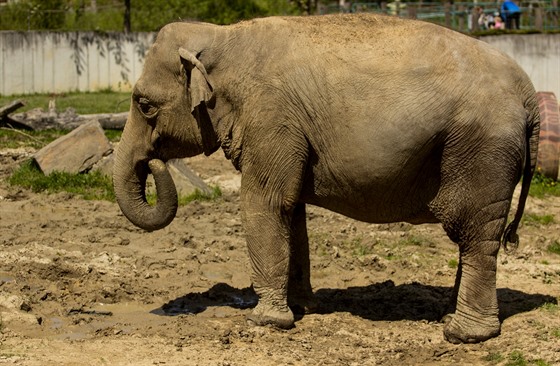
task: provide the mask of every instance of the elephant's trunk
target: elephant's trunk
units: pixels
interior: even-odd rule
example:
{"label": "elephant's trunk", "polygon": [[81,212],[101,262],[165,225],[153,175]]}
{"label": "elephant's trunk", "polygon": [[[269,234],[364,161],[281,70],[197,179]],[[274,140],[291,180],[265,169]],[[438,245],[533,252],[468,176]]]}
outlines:
{"label": "elephant's trunk", "polygon": [[[129,160],[124,158],[117,153],[117,157],[114,172],[114,188],[117,201],[124,215],[134,224],[139,227],[148,231],[158,230],[168,225],[174,218],[176,214],[178,204],[176,188],[169,172],[164,162],[155,158],[147,163],[144,161],[138,163],[134,166],[130,166]],[[157,201],[156,205],[152,206],[147,203],[145,192],[146,182],[147,177],[150,170],[154,178],[157,194]]]}

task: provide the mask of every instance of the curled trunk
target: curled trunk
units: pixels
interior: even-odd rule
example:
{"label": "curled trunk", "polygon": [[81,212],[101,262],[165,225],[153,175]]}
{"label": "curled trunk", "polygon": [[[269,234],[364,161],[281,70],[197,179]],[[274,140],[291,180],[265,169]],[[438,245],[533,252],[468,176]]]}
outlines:
{"label": "curled trunk", "polygon": [[[130,161],[117,154],[117,159],[114,172],[114,185],[117,201],[123,213],[132,223],[141,228],[148,231],[158,230],[170,224],[176,215],[178,203],[177,196],[177,192],[171,176],[164,162],[156,159],[151,160],[147,163],[143,161],[138,163],[134,166],[127,166],[126,161]],[[147,203],[145,192],[146,182],[147,177],[150,172],[154,176],[157,194],[157,201],[156,205],[152,206]]]}

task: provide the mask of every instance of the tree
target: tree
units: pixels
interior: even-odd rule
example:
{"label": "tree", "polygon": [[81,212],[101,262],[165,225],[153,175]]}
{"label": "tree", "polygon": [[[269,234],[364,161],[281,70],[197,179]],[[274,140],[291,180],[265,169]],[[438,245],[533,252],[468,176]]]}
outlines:
{"label": "tree", "polygon": [[129,32],[131,31],[131,2],[130,0],[126,0],[124,1],[125,5],[124,22],[124,31],[128,33]]}

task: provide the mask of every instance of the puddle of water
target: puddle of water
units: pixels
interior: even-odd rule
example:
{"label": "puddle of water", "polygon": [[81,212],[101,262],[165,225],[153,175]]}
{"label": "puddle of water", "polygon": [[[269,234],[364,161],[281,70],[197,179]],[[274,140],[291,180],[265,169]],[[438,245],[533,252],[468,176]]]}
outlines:
{"label": "puddle of water", "polygon": [[10,273],[6,272],[0,272],[0,283],[11,283],[15,282],[15,280]]}

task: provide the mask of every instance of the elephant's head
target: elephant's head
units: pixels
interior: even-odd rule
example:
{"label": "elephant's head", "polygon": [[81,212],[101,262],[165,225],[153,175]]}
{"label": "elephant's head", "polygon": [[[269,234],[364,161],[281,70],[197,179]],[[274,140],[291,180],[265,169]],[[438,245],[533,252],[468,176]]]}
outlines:
{"label": "elephant's head", "polygon": [[[134,224],[148,231],[158,230],[168,225],[175,216],[178,204],[175,185],[164,163],[169,159],[193,156],[202,153],[210,154],[217,149],[218,143],[211,131],[207,108],[212,104],[213,90],[204,65],[196,58],[201,49],[189,49],[196,47],[191,43],[180,39],[176,26],[167,26],[161,31],[147,56],[142,75],[134,87],[130,111],[116,155],[113,180],[117,201],[125,216]],[[157,203],[153,207],[146,202],[145,190],[147,175],[152,172],[156,185]]]}

